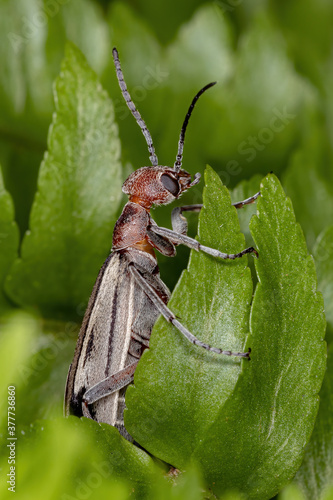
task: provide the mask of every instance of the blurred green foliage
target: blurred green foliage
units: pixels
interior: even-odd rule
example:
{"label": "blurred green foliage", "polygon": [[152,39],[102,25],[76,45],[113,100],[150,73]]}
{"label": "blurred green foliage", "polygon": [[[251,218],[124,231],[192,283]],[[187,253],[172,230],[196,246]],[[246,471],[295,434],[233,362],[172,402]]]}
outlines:
{"label": "blurred green foliage", "polygon": [[[202,172],[209,162],[237,202],[258,190],[261,179],[272,170],[281,180],[303,230],[310,253],[314,254],[319,288],[324,297],[329,347],[333,337],[332,301],[333,261],[332,221],[333,217],[333,73],[332,42],[333,6],[331,0],[224,0],[157,3],[150,0],[123,1],[91,0],[0,0],[0,285],[1,333],[0,337],[1,433],[5,437],[7,385],[17,386],[17,423],[19,436],[17,498],[135,498],[192,500],[214,498],[211,492],[210,450],[198,441],[195,449],[206,448],[184,474],[174,471],[165,479],[166,466],[120,438],[116,431],[92,422],[62,419],[62,399],[66,377],[86,303],[98,270],[111,246],[113,224],[121,209],[121,183],[132,169],[149,164],[147,148],[139,128],[123,102],[115,76],[111,51],[117,45],[128,88],[151,132],[160,163],[173,165],[180,128],[192,96],[206,83],[217,80],[219,84],[205,94],[196,107],[187,132],[183,165],[190,173]],[[311,348],[299,363],[298,374],[311,373],[312,383],[304,398],[310,405],[304,412],[305,425],[290,455],[290,468],[272,451],[269,469],[279,476],[264,486],[259,498],[266,499],[294,477],[305,449],[305,459],[293,483],[280,493],[279,499],[332,499],[333,469],[332,409],[333,363],[331,346],[318,417],[311,440],[318,388],[322,379],[323,357],[310,363]],[[258,414],[257,398],[248,406],[247,393],[270,380],[288,370],[282,336],[275,359],[262,343],[261,373],[233,366],[225,396],[211,429],[211,440],[225,439],[223,431],[231,414],[236,421],[223,459],[232,454],[238,424],[243,438]],[[158,258],[162,277],[172,289],[188,259],[189,251],[179,248],[177,259]],[[228,269],[236,286],[238,278],[244,293],[238,313],[230,316],[243,337],[248,331],[248,315],[242,316],[252,297],[246,299],[246,280],[237,267]],[[239,219],[248,244],[265,245],[264,232],[248,228],[251,215],[257,211],[255,204],[240,211]],[[227,491],[219,479],[217,489],[223,500],[257,498],[244,478]],[[271,251],[274,272],[285,247],[297,264],[297,248],[305,251],[295,227],[290,249],[288,240]],[[235,214],[226,214],[219,245],[240,244]],[[176,359],[184,357],[179,338],[168,337],[160,324],[153,335],[153,345],[174,338]],[[294,394],[301,394],[301,385],[284,399],[287,418],[279,425],[288,437]],[[185,194],[178,204],[200,203],[203,182]],[[264,317],[255,311],[251,317],[253,331],[270,331]],[[152,213],[159,225],[170,226],[170,207]],[[175,464],[184,465],[183,455],[189,444],[185,429],[184,448],[174,449]],[[144,359],[132,397],[142,388],[148,366]],[[196,315],[193,298],[184,300],[182,317]],[[277,199],[292,211],[276,184],[271,204],[278,212]],[[271,313],[268,283],[266,291],[267,305],[257,288],[256,303]],[[176,432],[160,446],[162,459],[170,455],[164,451],[178,438]],[[144,411],[138,404],[127,419],[135,433],[135,417]],[[297,289],[307,272],[313,277],[310,263],[292,283]],[[184,279],[177,288],[180,295],[196,287]],[[7,450],[0,448],[1,471],[7,473]],[[225,275],[220,300],[225,300],[226,290],[236,296]],[[189,215],[190,235],[196,235],[197,215]],[[282,219],[262,202],[261,214]],[[237,401],[244,418],[249,410],[248,427],[238,420]],[[151,391],[164,381],[161,367],[159,379],[150,379]],[[18,308],[28,309],[34,316],[12,316]],[[191,372],[192,348],[182,361]],[[311,319],[309,300],[297,298]],[[7,498],[7,486],[1,476],[1,498]],[[314,327],[313,349],[323,327]],[[256,265],[261,285],[265,289],[260,261]],[[199,263],[192,268],[200,275],[207,264]],[[281,233],[265,228],[267,239]],[[202,398],[201,419],[209,397]],[[173,377],[183,372],[179,363]],[[236,460],[229,477],[237,473]],[[250,260],[254,283],[257,275]],[[207,307],[201,317],[208,322]],[[283,328],[271,317],[273,326]],[[174,299],[174,310],[181,299]],[[249,401],[259,393],[252,391]]]}

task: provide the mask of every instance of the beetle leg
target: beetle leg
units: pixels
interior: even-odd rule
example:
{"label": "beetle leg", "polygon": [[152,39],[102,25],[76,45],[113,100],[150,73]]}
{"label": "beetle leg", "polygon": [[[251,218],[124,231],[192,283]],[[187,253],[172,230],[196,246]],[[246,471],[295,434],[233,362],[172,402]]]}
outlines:
{"label": "beetle leg", "polygon": [[134,374],[138,361],[135,362],[126,367],[122,370],[114,374],[99,382],[87,390],[84,395],[82,399],[82,408],[84,416],[87,411],[91,414],[87,408],[88,405],[93,403],[104,397],[108,396],[121,389],[133,382]]}
{"label": "beetle leg", "polygon": [[221,252],[219,250],[208,247],[201,244],[196,240],[185,235],[177,233],[167,228],[163,228],[156,225],[149,226],[149,230],[154,232],[169,239],[175,244],[182,244],[188,247],[197,251],[201,251],[208,254],[218,258],[225,259],[231,259],[231,260],[242,257],[244,255],[250,253],[254,253],[258,258],[258,254],[254,247],[249,247],[238,253],[234,254],[229,254]]}
{"label": "beetle leg", "polygon": [[242,201],[231,204],[237,209],[239,209],[246,205],[254,203],[255,200],[261,195],[260,191],[254,195]]}
{"label": "beetle leg", "polygon": [[213,352],[230,356],[236,356],[238,357],[249,358],[249,352],[244,353],[228,351],[213,347],[199,340],[179,322],[174,314],[161,299],[156,292],[138,270],[134,264],[130,264],[129,268],[131,272],[138,284],[150,299],[158,311],[163,315],[165,319],[178,329],[191,343]]}

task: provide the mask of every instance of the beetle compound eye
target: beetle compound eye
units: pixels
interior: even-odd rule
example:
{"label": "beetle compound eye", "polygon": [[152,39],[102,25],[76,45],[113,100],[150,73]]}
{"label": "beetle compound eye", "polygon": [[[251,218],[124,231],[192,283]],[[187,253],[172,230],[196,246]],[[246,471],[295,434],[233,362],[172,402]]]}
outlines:
{"label": "beetle compound eye", "polygon": [[179,191],[179,185],[177,181],[168,175],[167,174],[163,174],[161,177],[161,180],[163,185],[172,195],[176,197],[178,195]]}

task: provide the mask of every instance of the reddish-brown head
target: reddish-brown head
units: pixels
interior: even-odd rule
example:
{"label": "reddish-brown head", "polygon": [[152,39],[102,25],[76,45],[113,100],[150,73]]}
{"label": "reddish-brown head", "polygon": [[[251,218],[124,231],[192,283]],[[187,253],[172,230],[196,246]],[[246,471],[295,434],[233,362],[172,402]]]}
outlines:
{"label": "reddish-brown head", "polygon": [[164,166],[154,166],[152,167],[143,167],[133,172],[123,184],[122,191],[130,196],[130,201],[138,203],[145,208],[149,209],[153,205],[164,205],[172,202],[180,197],[183,192],[199,182],[200,178],[200,174],[195,174],[193,181],[190,174],[184,170],[175,171],[175,169]]}

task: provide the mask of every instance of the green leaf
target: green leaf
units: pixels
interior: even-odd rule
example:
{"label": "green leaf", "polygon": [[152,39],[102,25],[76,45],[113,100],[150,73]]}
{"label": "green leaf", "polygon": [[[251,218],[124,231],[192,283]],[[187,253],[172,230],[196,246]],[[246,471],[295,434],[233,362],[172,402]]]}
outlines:
{"label": "green leaf", "polygon": [[28,229],[28,218],[36,188],[38,169],[47,145],[47,132],[54,109],[52,84],[59,72],[64,53],[66,41],[70,39],[82,50],[94,70],[100,75],[110,59],[110,44],[107,24],[103,18],[102,9],[91,0],[70,1],[46,0],[13,0],[0,2],[0,31],[3,35],[0,50],[0,160],[2,164],[6,186],[13,198],[16,209],[16,219],[23,234]]}
{"label": "green leaf", "polygon": [[19,371],[20,376],[25,380],[24,389],[19,394],[17,405],[17,410],[20,415],[20,425],[28,425],[38,419],[50,419],[63,416],[63,409],[64,393],[67,375],[70,364],[72,360],[80,324],[72,322],[64,322],[44,321],[37,338],[36,345],[25,363],[21,364]]}
{"label": "green leaf", "polygon": [[[120,1],[111,3],[108,15],[112,36],[112,43],[117,46],[124,71],[126,70],[126,80],[130,86],[135,85],[134,89],[133,99],[139,99],[139,103],[144,100],[149,90],[153,90],[159,83],[159,81],[154,81],[154,66],[161,62],[161,50],[160,45],[152,31],[145,21],[137,16],[137,14],[130,6]],[[116,82],[113,58],[109,58],[110,68],[114,82]],[[125,114],[130,117],[130,112],[127,108],[121,95],[122,113],[128,112]],[[117,90],[116,86],[113,90]]]}
{"label": "green leaf", "polygon": [[[118,500],[127,500],[129,496],[135,500],[148,498],[155,477],[160,474],[152,459],[144,452],[122,438],[114,428],[84,419],[80,420],[74,417],[67,419],[57,419],[53,421],[44,421],[36,423],[22,433],[19,437],[17,449],[17,463],[16,490],[20,492],[20,498],[27,499],[73,500],[79,498],[91,498],[95,500],[103,498],[114,498]],[[7,489],[7,485],[2,475],[0,486],[2,497]],[[7,458],[0,461],[3,470],[8,470]]]}
{"label": "green leaf", "polygon": [[72,322],[49,322],[37,323],[33,321],[31,317],[17,314],[12,318],[2,320],[0,340],[4,342],[8,337],[8,349],[4,343],[0,351],[0,382],[8,385],[13,383],[16,387],[16,409],[19,416],[19,424],[21,428],[27,427],[37,419],[49,419],[62,416],[65,385],[69,366],[72,361],[79,325]]}
{"label": "green leaf", "polygon": [[333,228],[331,225],[319,235],[314,248],[314,255],[318,279],[318,288],[323,293],[326,318],[328,322],[326,339],[330,346],[328,354],[327,367],[323,385],[320,394],[320,403],[319,410],[314,430],[310,441],[307,446],[305,456],[301,467],[297,473],[296,478],[297,482],[308,499],[314,500],[325,497],[324,493],[331,484],[333,489],[332,479],[333,475],[333,413],[333,347],[332,343],[333,323],[333,308],[332,310],[333,294],[332,284],[333,278],[333,268],[332,264],[333,256]]}
{"label": "green leaf", "polygon": [[278,497],[278,500],[305,500],[304,496],[300,490],[295,484],[291,484],[282,490]]}
{"label": "green leaf", "polygon": [[[270,171],[279,172],[285,168],[286,154],[294,143],[297,131],[301,124],[302,110],[314,92],[305,80],[300,77],[289,58],[282,37],[269,13],[261,10],[240,33],[234,58],[234,71],[228,85],[215,91],[215,111],[212,115],[212,130],[209,136],[210,152],[218,166],[217,170],[225,185],[233,185],[244,176],[248,177],[259,172],[266,174]],[[281,85],[274,84],[278,80]]]}
{"label": "green leaf", "polygon": [[[177,93],[184,92],[189,88],[197,91],[206,83],[217,80],[223,84],[230,78],[234,70],[233,48],[232,50],[233,38],[228,19],[218,15],[219,11],[217,5],[211,4],[201,5],[188,22],[181,26],[176,38],[166,51],[166,61],[172,72],[172,78],[169,82],[170,87]],[[199,66],[201,71],[196,71]],[[193,60],[197,61],[195,66]]]}
{"label": "green leaf", "polygon": [[320,392],[320,403],[319,410],[314,430],[311,439],[306,448],[305,456],[302,465],[297,474],[295,479],[308,500],[314,500],[321,499],[324,493],[329,486],[333,489],[333,344],[328,351],[327,369],[322,388]]}
{"label": "green leaf", "polygon": [[182,472],[177,469],[170,468],[169,472],[162,478],[158,481],[156,481],[156,486],[154,487],[150,498],[161,500],[210,500],[211,498],[209,491],[205,491],[200,472],[197,467],[192,467],[185,472]]}
{"label": "green leaf", "polygon": [[1,168],[0,166],[0,249],[1,247],[0,257],[0,315],[11,306],[10,305],[6,296],[3,291],[4,281],[7,274],[13,262],[17,256],[19,241],[19,234],[17,226],[14,220],[14,209],[12,199],[9,193],[5,190],[2,177]]}
{"label": "green leaf", "polygon": [[0,160],[3,172],[3,175],[6,187],[12,198],[15,209],[15,218],[19,228],[20,234],[24,234],[28,228],[29,222],[29,216],[36,190],[36,185],[39,167],[43,157],[45,146],[31,148],[24,143],[19,148],[6,138],[2,142],[0,137]]}
{"label": "green leaf", "polygon": [[[135,386],[129,388],[126,401],[128,406],[125,422],[129,430],[145,448],[175,466],[183,468],[191,459],[200,464],[204,478],[217,494],[236,487],[251,499],[270,499],[293,477],[300,465],[306,444],[310,438],[318,408],[318,394],[325,371],[325,344],[322,340],[325,330],[322,296],[316,292],[316,277],[313,259],[308,255],[303,235],[293,213],[291,202],[286,198],[276,177],[269,175],[261,186],[262,196],[258,201],[258,215],[251,220],[251,231],[259,252],[256,268],[259,277],[251,312],[251,335],[247,342],[252,350],[250,362],[244,360],[242,373],[236,360],[224,359],[201,352],[188,344],[161,319],[154,329],[151,350],[144,355],[136,373]],[[245,332],[251,288],[244,262],[218,262],[206,256],[191,255],[190,271],[185,272],[172,297],[170,307],[197,336],[211,343],[235,348],[229,335],[222,340],[221,332]],[[200,216],[200,239],[206,244],[231,251],[240,249],[242,242],[229,244],[229,234],[238,235],[238,223],[226,200],[221,204],[217,179],[208,170],[205,198],[206,209]],[[205,286],[195,273],[209,277]],[[210,299],[217,308],[209,309]],[[230,307],[230,316],[226,314],[225,306]],[[236,348],[244,348],[241,342]],[[214,323],[219,316],[220,324]],[[218,242],[223,237],[223,246]]]}
{"label": "green leaf", "polygon": [[61,73],[56,82],[55,92],[56,112],[48,139],[49,147],[40,169],[37,192],[30,219],[30,230],[25,236],[22,246],[21,259],[17,260],[7,281],[7,291],[16,302],[25,306],[36,306],[46,314],[59,309],[66,313],[75,310],[88,298],[99,268],[111,245],[112,231],[121,195],[120,145],[114,118],[112,103],[78,49],[68,44]]}
{"label": "green leaf", "polygon": [[[218,497],[222,500],[246,500],[246,496],[236,491],[231,491],[220,497]],[[217,498],[216,497],[216,496],[212,494],[212,500]]]}
{"label": "green leaf", "polygon": [[292,199],[297,219],[300,223],[304,231],[309,248],[312,248],[318,236],[327,226],[332,224],[333,214],[333,191],[332,187],[333,175],[333,163],[328,142],[327,132],[318,117],[310,115],[305,118],[305,126],[307,130],[304,136],[303,144],[296,151],[292,156],[283,178],[283,184],[287,193]]}
{"label": "green leaf", "polygon": [[296,66],[300,72],[305,74],[321,88],[325,79],[325,76],[322,71],[322,63],[331,58],[332,33],[331,28],[333,20],[333,11],[331,2],[318,2],[315,0],[304,0],[302,3],[295,0],[283,3],[275,0],[272,3],[279,23],[288,47],[289,52],[295,61]]}
{"label": "green leaf", "polygon": [[333,487],[329,487],[325,493],[323,495],[321,500],[333,500]]}
{"label": "green leaf", "polygon": [[21,369],[27,361],[35,344],[38,330],[36,323],[32,318],[21,313],[17,314],[11,316],[1,325],[0,348],[0,354],[1,358],[0,367],[0,418],[1,432],[7,424],[7,408],[8,386],[15,386],[15,391],[25,385],[25,380],[21,375]]}
{"label": "green leaf", "polygon": [[[135,386],[128,388],[126,399],[128,410],[125,414],[125,424],[129,431],[143,447],[156,456],[177,467],[184,468],[210,430],[223,405],[233,391],[242,368],[240,360],[210,353],[190,344],[177,330],[169,325],[164,319],[160,319],[154,328],[150,343],[150,351],[144,353],[135,375]],[[246,257],[233,261],[220,261],[202,253],[192,252],[188,268],[182,275],[169,303],[170,308],[187,328],[201,340],[215,346],[242,352],[248,328],[248,319],[252,290],[252,283]],[[240,233],[236,210],[231,205],[228,192],[212,169],[208,166],[205,175],[206,184],[204,195],[205,208],[200,212],[199,239],[202,244],[230,253],[244,250],[244,236]]]}
{"label": "green leaf", "polygon": [[270,499],[294,475],[300,465],[305,446],[311,434],[318,409],[318,393],[324,376],[326,351],[324,342],[325,322],[322,296],[316,290],[316,276],[313,260],[308,254],[300,226],[296,223],[290,200],[286,197],[276,177],[270,174],[261,185],[262,196],[258,199],[257,214],[252,220],[250,226],[259,254],[256,266],[259,282],[256,289],[251,312],[251,334],[248,343],[252,350],[250,363],[246,365],[233,394],[226,403],[194,457],[204,467],[204,476],[215,485],[217,493],[235,485],[251,499]]}
{"label": "green leaf", "polygon": [[53,110],[51,83],[57,75],[66,41],[69,38],[81,48],[96,71],[102,71],[109,57],[107,25],[103,19],[101,10],[92,2],[88,0],[66,2],[64,1],[55,2],[32,0],[13,0],[10,2],[2,1],[0,5],[0,27],[3,34],[3,42],[0,48],[0,58],[2,70],[0,77],[0,107],[1,111],[0,126],[18,136],[23,133],[27,139],[45,139],[41,134]]}
{"label": "green leaf", "polygon": [[[315,260],[318,279],[318,284],[319,290],[323,293],[326,319],[330,328],[330,333],[333,333],[333,226],[330,226],[323,231],[318,237],[313,251]],[[329,342],[333,341],[331,335],[328,341]]]}
{"label": "green leaf", "polygon": [[174,38],[176,32],[180,25],[188,19],[200,4],[200,0],[194,0],[191,2],[184,2],[180,3],[176,0],[171,0],[166,4],[153,2],[155,0],[138,0],[136,4],[136,10],[139,11],[142,17],[149,21],[150,24],[159,38],[163,43],[165,45]]}
{"label": "green leaf", "polygon": [[[239,183],[231,192],[231,198],[233,203],[235,203],[246,199],[256,194],[260,189],[260,183],[262,178],[258,173],[249,180],[244,180]],[[239,219],[241,230],[245,236],[246,246],[253,246],[254,242],[249,228],[249,223],[251,218],[256,212],[257,207],[257,203],[255,202],[242,208],[237,211]]]}

